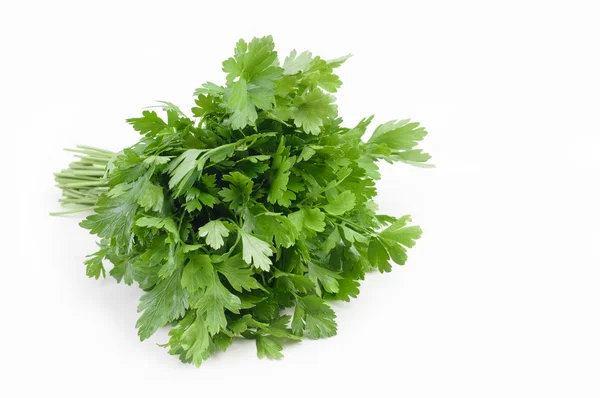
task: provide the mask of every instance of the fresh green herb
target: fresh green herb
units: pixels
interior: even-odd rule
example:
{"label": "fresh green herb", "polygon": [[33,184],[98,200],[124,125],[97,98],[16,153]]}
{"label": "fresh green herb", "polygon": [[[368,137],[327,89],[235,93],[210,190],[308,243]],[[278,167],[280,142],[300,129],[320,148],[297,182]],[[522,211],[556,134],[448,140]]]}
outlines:
{"label": "fresh green herb", "polygon": [[[191,118],[170,102],[160,102],[166,118],[148,109],[139,117],[126,120],[142,135],[138,143],[117,153],[83,146],[75,150],[80,159],[55,176],[64,196],[61,203],[75,211],[92,208],[95,212],[79,224],[99,237],[99,250],[87,258],[87,276],[98,278],[105,275],[104,259],[114,264],[109,273],[119,282],[137,285],[145,291],[138,308],[141,315],[136,326],[143,341],[163,326],[171,326],[169,341],[165,345],[173,355],[198,366],[215,351],[225,351],[235,338],[255,339],[258,356],[279,359],[285,342],[334,336],[338,328],[328,300],[350,300],[358,295],[360,282],[368,271],[390,272],[389,260],[401,265],[407,261],[407,251],[421,235],[421,228],[409,225],[410,218],[376,215],[375,180],[380,178],[377,161],[402,162],[423,167],[430,156],[415,147],[426,135],[425,129],[407,120],[393,121],[377,126],[369,140],[362,139],[374,117],[365,118],[352,128],[342,127],[333,95],[342,85],[335,71],[349,56],[327,61],[308,52],[292,52],[281,64],[270,36],[237,43],[233,56],[222,64],[227,79],[224,86],[208,82],[195,92],[196,102]],[[287,308],[293,315],[283,315]]]}

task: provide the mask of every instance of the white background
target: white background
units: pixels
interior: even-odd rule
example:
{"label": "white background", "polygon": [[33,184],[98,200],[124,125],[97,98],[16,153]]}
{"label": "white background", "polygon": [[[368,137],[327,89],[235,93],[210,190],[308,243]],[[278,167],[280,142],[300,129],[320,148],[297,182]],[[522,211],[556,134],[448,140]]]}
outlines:
{"label": "white background", "polygon": [[[600,167],[600,107],[599,12],[592,1],[444,2],[329,2],[298,1],[190,2],[153,2],[13,1],[0,5],[0,89],[2,124],[2,225],[0,362],[3,367],[0,394],[5,397],[54,396],[70,397],[265,396],[490,397],[600,397],[600,219],[598,186]],[[272,34],[282,57],[293,48],[332,58],[351,52],[355,55],[339,72],[345,85],[338,94],[340,112],[348,126],[373,113],[377,122],[409,117],[422,122],[430,132],[423,147],[433,154],[437,169],[423,170],[401,165],[385,167],[378,198],[382,211],[398,216],[409,212],[425,233],[409,256],[409,263],[387,275],[369,274],[358,300],[336,305],[340,334],[328,340],[308,341],[285,348],[283,361],[257,360],[253,343],[236,342],[226,353],[214,356],[199,369],[180,363],[155,344],[165,342],[166,331],[141,344],[135,330],[138,289],[86,278],[82,261],[94,248],[94,238],[77,226],[79,216],[51,218],[47,212],[59,210],[51,173],[67,165],[71,157],[60,149],[82,143],[117,150],[136,141],[137,135],[124,121],[155,100],[168,100],[188,109],[193,103],[193,90],[208,80],[223,82],[221,62],[229,56],[237,39]]]}

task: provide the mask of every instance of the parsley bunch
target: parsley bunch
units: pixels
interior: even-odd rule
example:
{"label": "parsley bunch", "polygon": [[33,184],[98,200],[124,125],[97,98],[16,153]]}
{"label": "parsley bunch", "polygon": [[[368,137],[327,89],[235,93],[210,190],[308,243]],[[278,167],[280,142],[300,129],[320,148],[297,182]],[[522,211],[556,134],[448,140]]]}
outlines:
{"label": "parsley bunch", "polygon": [[63,193],[62,203],[77,211],[91,207],[95,212],[79,224],[99,237],[99,250],[85,260],[89,277],[105,276],[104,259],[114,264],[109,275],[129,285],[136,283],[144,292],[137,310],[142,314],[136,324],[142,341],[165,325],[171,325],[167,347],[170,353],[197,366],[217,350],[225,351],[236,336],[255,340],[259,357],[281,358],[282,343],[336,335],[335,313],[327,303],[330,299],[348,301],[359,294],[359,282],[370,271],[390,272],[389,260],[401,265],[407,261],[407,251],[421,235],[421,228],[409,225],[411,218],[376,215],[375,180],[379,179],[377,160],[422,165],[431,157],[415,147],[426,135],[425,129],[407,120],[393,121],[377,126],[368,141],[361,140],[373,118],[365,118],[352,128],[342,127],[333,96],[342,83],[334,72],[349,56],[327,61],[308,52],[293,52],[280,64],[271,36],[236,43],[234,55],[222,64],[227,77],[223,86],[208,82],[195,92],[196,105],[190,117],[170,102],[161,102],[166,118],[148,109],[140,117],[126,120],[142,135],[138,143],[115,154],[105,150],[82,146],[75,150],[79,159],[55,177]]}

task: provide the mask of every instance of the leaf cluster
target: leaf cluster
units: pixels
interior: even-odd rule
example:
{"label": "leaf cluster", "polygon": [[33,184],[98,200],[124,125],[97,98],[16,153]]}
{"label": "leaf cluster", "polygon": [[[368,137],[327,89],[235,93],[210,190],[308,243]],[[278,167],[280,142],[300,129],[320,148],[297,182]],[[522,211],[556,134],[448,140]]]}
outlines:
{"label": "leaf cluster", "polygon": [[118,281],[144,289],[138,308],[141,315],[137,323],[140,339],[145,340],[163,326],[170,325],[168,352],[197,366],[217,351],[225,351],[235,338],[255,339],[259,357],[280,358],[283,343],[309,338],[321,338],[336,335],[337,325],[329,300],[349,300],[359,294],[360,282],[368,271],[390,272],[390,260],[401,265],[407,261],[407,251],[421,235],[421,228],[411,225],[409,216],[399,218],[376,214],[375,181],[380,177],[377,160],[423,165],[430,157],[415,146],[427,133],[419,124],[406,120],[389,122],[376,127],[369,140],[362,139],[374,117],[365,118],[352,128],[342,127],[333,95],[342,85],[335,71],[348,57],[326,60],[307,52],[293,52],[280,63],[271,36],[236,43],[234,55],[223,63],[225,85],[206,83],[195,92],[196,104],[189,116],[169,102],[162,102],[163,117],[154,110],[145,110],[140,117],[127,120],[140,135],[140,142],[119,152],[108,164],[107,191],[96,201],[95,212],[79,224],[99,237],[99,250],[86,260],[88,276],[97,278],[105,275],[104,258],[114,264],[108,273]]}

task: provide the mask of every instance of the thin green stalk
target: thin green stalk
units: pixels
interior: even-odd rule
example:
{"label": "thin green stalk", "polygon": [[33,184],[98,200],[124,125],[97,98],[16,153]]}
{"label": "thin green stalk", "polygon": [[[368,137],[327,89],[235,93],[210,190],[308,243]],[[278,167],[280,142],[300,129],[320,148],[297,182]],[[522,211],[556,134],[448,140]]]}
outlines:
{"label": "thin green stalk", "polygon": [[62,199],[58,201],[63,205],[68,204],[80,204],[84,205],[93,206],[96,202],[91,199]]}
{"label": "thin green stalk", "polygon": [[62,191],[62,198],[58,201],[64,206],[70,206],[75,205],[80,207],[59,212],[54,212],[50,215],[70,214],[93,209],[100,196],[108,190],[108,181],[105,177],[108,164],[115,155],[113,152],[93,147],[78,145],[76,149],[66,149],[66,151],[74,153],[77,160],[70,163],[68,168],[54,174],[57,185]]}
{"label": "thin green stalk", "polygon": [[87,207],[70,210],[63,211],[57,212],[51,212],[50,215],[53,216],[61,215],[72,214],[84,211],[93,210],[94,208],[94,206],[89,206],[91,207]]}
{"label": "thin green stalk", "polygon": [[111,151],[93,147],[82,145],[76,145],[77,148],[86,149],[98,152],[105,153],[111,157],[114,156],[115,153]]}
{"label": "thin green stalk", "polygon": [[363,227],[351,221],[339,216],[329,214],[328,217],[332,217],[344,222],[351,226],[355,229],[358,229],[363,231],[369,234],[373,234],[374,231],[371,229]]}

